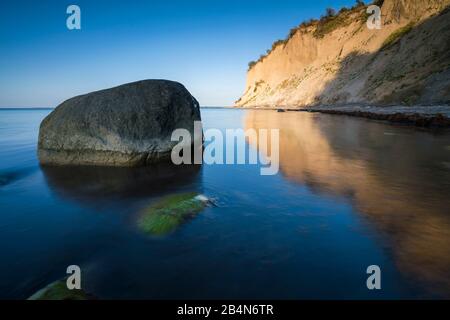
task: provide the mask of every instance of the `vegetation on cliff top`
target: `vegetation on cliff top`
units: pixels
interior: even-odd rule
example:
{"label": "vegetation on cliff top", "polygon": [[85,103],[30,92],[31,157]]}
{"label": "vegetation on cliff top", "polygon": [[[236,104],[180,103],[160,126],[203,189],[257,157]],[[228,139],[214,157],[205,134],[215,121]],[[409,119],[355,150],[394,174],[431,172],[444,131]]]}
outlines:
{"label": "vegetation on cliff top", "polygon": [[[287,37],[276,41],[272,44],[271,48],[266,51],[266,54],[261,55],[258,60],[248,62],[248,70],[252,69],[255,65],[263,60],[274,50],[281,45],[286,45],[289,40],[300,30],[305,30],[309,27],[315,27],[313,34],[315,38],[321,38],[340,27],[347,25],[351,22],[350,15],[359,11],[366,12],[361,10],[366,7],[362,0],[356,0],[356,4],[351,8],[342,7],[337,14],[333,8],[327,8],[325,14],[319,20],[315,19],[311,19],[303,22],[299,25],[291,29]],[[372,3],[379,6],[383,4],[384,0],[376,0]]]}

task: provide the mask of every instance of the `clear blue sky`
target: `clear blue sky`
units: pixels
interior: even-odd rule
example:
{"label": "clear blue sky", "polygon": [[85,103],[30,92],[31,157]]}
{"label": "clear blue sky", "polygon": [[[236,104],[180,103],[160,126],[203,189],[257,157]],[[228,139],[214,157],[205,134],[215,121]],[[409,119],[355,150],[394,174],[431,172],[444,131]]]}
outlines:
{"label": "clear blue sky", "polygon": [[[2,0],[0,7],[0,107],[55,106],[66,99],[76,95],[141,79],[160,78],[182,82],[203,106],[221,106],[230,105],[243,93],[248,62],[256,59],[269,48],[276,39],[284,38],[291,28],[311,17],[317,18],[329,7],[337,8],[354,5],[355,0],[316,0],[308,1],[294,0],[216,0],[154,1],[132,0],[124,1],[104,0],[36,1]],[[66,27],[66,7],[71,4],[78,4],[81,9],[82,29],[70,31]]]}

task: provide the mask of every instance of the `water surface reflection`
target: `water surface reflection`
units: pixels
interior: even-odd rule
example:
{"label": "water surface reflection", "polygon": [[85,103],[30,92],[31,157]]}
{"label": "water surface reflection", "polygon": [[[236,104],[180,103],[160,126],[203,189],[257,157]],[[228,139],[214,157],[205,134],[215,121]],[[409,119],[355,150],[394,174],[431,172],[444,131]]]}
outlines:
{"label": "water surface reflection", "polygon": [[123,167],[107,167],[85,166],[62,167],[58,166],[42,166],[41,168],[48,184],[53,191],[63,197],[82,202],[93,202],[97,204],[100,201],[107,201],[131,198],[133,199],[159,195],[176,188],[179,189],[184,186],[191,185],[198,180],[201,167],[200,165],[182,165],[178,166],[170,164],[161,163],[150,166],[133,168]]}
{"label": "water surface reflection", "polygon": [[316,192],[334,194],[351,199],[355,207],[380,233],[380,240],[388,246],[399,269],[414,282],[420,282],[433,292],[450,296],[450,257],[449,253],[450,243],[450,169],[450,134],[446,132],[432,133],[410,128],[400,127],[348,117],[302,113],[298,112],[278,113],[271,111],[248,111],[245,120],[245,128],[280,128],[280,171],[289,180],[307,185]]}

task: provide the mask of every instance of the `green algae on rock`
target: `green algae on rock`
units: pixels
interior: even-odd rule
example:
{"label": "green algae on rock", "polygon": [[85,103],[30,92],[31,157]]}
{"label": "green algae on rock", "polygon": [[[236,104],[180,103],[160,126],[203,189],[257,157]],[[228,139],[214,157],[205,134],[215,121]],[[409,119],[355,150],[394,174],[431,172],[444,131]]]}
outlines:
{"label": "green algae on rock", "polygon": [[195,216],[207,206],[211,201],[205,196],[194,193],[181,193],[183,194],[178,194],[167,196],[145,209],[137,224],[141,230],[148,234],[159,236],[165,235],[172,232],[183,223],[190,218]]}
{"label": "green algae on rock", "polygon": [[37,292],[28,298],[28,300],[88,300],[92,298],[82,290],[73,289],[73,290],[68,289],[66,283],[66,279],[62,280],[59,280],[52,283]]}

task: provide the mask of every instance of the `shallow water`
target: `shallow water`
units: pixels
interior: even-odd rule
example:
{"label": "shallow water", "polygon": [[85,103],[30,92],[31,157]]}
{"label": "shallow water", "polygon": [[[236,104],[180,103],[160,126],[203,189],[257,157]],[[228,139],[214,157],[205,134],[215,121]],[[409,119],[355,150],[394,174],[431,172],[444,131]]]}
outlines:
{"label": "shallow water", "polygon": [[[51,282],[64,277],[67,265],[76,264],[82,268],[82,287],[99,298],[307,298],[319,299],[437,298],[450,297],[450,214],[450,134],[446,132],[431,132],[342,116],[287,112],[202,109],[204,128],[280,128],[280,173],[273,176],[260,176],[260,165],[204,165],[200,167],[178,168],[166,167],[131,169],[40,169],[36,157],[36,146],[39,123],[51,110],[0,110],[0,251],[2,258],[0,266],[0,298],[24,299]],[[216,200],[216,206],[211,206],[167,236],[153,237],[140,233],[135,224],[142,209],[168,193],[196,191]],[[366,267],[379,264],[382,272],[382,290],[369,291],[366,286]],[[257,148],[257,142],[249,140],[249,148]]]}

